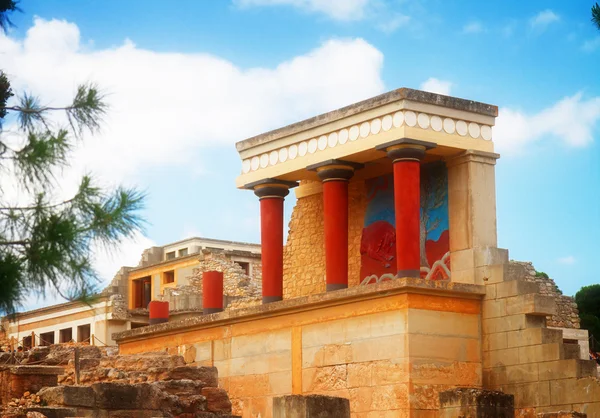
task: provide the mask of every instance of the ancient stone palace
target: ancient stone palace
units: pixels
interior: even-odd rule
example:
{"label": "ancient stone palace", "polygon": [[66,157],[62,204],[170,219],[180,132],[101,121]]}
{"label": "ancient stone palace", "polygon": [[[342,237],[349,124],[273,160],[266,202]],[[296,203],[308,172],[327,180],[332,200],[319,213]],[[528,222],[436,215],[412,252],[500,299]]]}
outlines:
{"label": "ancient stone palace", "polygon": [[[490,389],[513,396],[516,415],[532,417],[539,413],[572,410],[600,417],[600,385],[596,377],[596,364],[587,358],[586,332],[575,329],[567,339],[560,327],[547,328],[547,317],[567,328],[574,324],[556,319],[558,297],[541,291],[524,264],[509,263],[508,250],[497,248],[495,168],[499,155],[494,153],[493,128],[498,112],[497,106],[403,88],[236,143],[242,163],[236,186],[254,193],[260,206],[262,257],[262,301],[260,305],[136,329],[114,335],[122,354],[164,350],[187,355],[191,363],[218,368],[220,386],[229,392],[234,412],[247,417],[271,417],[274,397],[291,394],[325,394],[349,399],[352,417],[422,417],[459,416],[458,405],[448,409],[439,394],[454,388]],[[284,201],[292,191],[297,198],[284,244]]]}
{"label": "ancient stone palace", "polygon": [[[253,266],[260,285],[243,285],[253,290],[228,304],[226,295],[238,294],[222,284],[227,265],[209,258],[211,270],[186,281],[190,295],[202,289],[204,315],[201,311],[162,317],[160,322],[112,334],[111,339],[118,343],[119,359],[98,360],[98,364],[115,365],[158,352],[181,367],[197,367],[219,381],[204,391],[221,399],[226,408],[209,408],[218,402],[204,399],[199,407],[245,417],[407,417],[424,418],[477,417],[600,417],[600,385],[595,362],[588,358],[587,331],[579,329],[578,313],[571,299],[561,295],[552,280],[538,277],[531,264],[510,261],[508,251],[497,247],[495,168],[499,155],[494,152],[493,129],[498,112],[497,106],[403,88],[236,143],[242,170],[235,183],[240,193],[254,193],[260,209],[261,240],[260,263]],[[129,272],[128,278],[113,283],[129,293],[130,311],[145,307],[142,279],[163,273],[157,269]],[[296,198],[285,243],[284,204],[294,193]],[[95,363],[86,372],[90,381],[104,382],[110,372],[100,372]],[[137,370],[121,372],[133,382],[141,376]],[[103,399],[103,387],[94,387],[96,399]],[[186,411],[194,409],[184,396]],[[194,255],[188,264],[198,263]]]}

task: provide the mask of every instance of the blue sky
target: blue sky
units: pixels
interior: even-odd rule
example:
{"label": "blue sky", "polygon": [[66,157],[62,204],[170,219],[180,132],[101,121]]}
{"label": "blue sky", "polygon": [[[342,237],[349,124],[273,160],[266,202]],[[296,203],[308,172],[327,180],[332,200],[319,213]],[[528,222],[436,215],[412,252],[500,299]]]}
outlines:
{"label": "blue sky", "polygon": [[[134,184],[148,191],[146,236],[125,244],[113,256],[99,255],[99,271],[109,280],[120,264],[137,264],[141,249],[155,243],[159,245],[194,235],[246,241],[259,241],[258,202],[251,192],[235,190],[234,182],[241,165],[233,143],[247,137],[399,87],[421,88],[498,105],[501,113],[493,137],[501,157],[497,165],[497,201],[499,246],[510,250],[511,259],[530,261],[554,278],[566,294],[573,294],[583,285],[599,282],[592,264],[600,250],[600,32],[590,24],[591,0],[482,2],[478,1],[310,0],[128,1],[104,0],[22,0],[23,13],[14,16],[15,29],[0,39],[0,66],[10,74],[17,88],[35,91],[52,104],[68,101],[76,83],[94,79],[109,93],[112,109],[105,131],[78,149],[72,171],[66,174],[64,193],[81,172],[92,171],[108,184]],[[288,219],[294,202],[289,198],[285,205]]]}

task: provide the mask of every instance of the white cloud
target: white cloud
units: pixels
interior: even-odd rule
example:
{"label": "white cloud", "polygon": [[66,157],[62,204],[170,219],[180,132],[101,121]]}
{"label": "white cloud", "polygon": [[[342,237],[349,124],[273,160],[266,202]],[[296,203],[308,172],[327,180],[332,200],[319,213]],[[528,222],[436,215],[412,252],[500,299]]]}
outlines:
{"label": "white cloud", "polygon": [[376,27],[383,32],[388,34],[392,33],[397,30],[397,29],[406,25],[410,22],[410,17],[402,14],[398,14],[390,19],[380,23]]}
{"label": "white cloud", "polygon": [[555,13],[552,10],[548,9],[539,13],[530,19],[530,26],[534,29],[540,30],[544,30],[551,24],[560,20],[560,16]]}
{"label": "white cloud", "polygon": [[[330,40],[308,53],[281,63],[276,68],[259,68],[241,69],[230,62],[213,55],[203,54],[161,53],[138,48],[130,40],[115,48],[86,52],[81,46],[77,25],[63,21],[37,19],[23,41],[0,36],[0,51],[3,69],[10,75],[15,91],[26,89],[40,95],[43,101],[55,105],[69,101],[77,84],[89,80],[95,81],[109,93],[108,100],[111,108],[102,134],[87,139],[85,146],[77,151],[74,170],[97,172],[109,181],[120,181],[133,175],[145,168],[172,164],[196,166],[198,161],[190,161],[194,150],[211,145],[231,145],[236,141],[272,128],[375,95],[384,91],[380,74],[383,61],[382,53],[362,39]],[[347,62],[354,62],[350,72]]]}
{"label": "white cloud", "polygon": [[508,152],[520,152],[530,143],[544,139],[554,138],[562,141],[565,145],[573,147],[585,147],[593,141],[593,133],[596,125],[600,118],[600,97],[585,99],[580,92],[572,96],[564,98],[553,105],[535,114],[529,115],[522,112],[508,108],[501,108],[494,129],[494,139],[497,149]]}
{"label": "white cloud", "polygon": [[[385,87],[380,76],[384,58],[381,52],[362,39],[329,40],[303,55],[292,58],[272,68],[242,68],[217,56],[204,53],[157,52],[137,47],[128,39],[118,47],[96,50],[83,49],[78,26],[65,21],[36,19],[23,40],[0,35],[0,53],[3,69],[9,76],[15,92],[31,91],[40,96],[43,103],[58,105],[69,103],[77,84],[92,80],[107,91],[110,109],[103,132],[84,141],[83,145],[74,151],[72,166],[61,181],[62,195],[69,195],[83,172],[93,172],[105,184],[138,183],[142,172],[148,173],[159,167],[173,165],[201,171],[198,152],[211,146],[226,146],[234,153],[234,142],[271,129],[381,93]],[[98,255],[97,261],[102,277],[110,279],[125,260]],[[136,253],[129,263],[138,261],[140,250],[151,244],[142,238],[137,244],[124,244],[115,253],[123,255]],[[354,63],[349,70],[348,62]]]}
{"label": "white cloud", "polygon": [[480,22],[476,21],[466,24],[463,28],[463,33],[468,34],[474,34],[482,32],[484,30],[483,26]]}
{"label": "white cloud", "polygon": [[234,0],[234,3],[240,7],[265,6],[281,6],[283,5],[292,6],[305,11],[313,13],[322,13],[333,19],[338,20],[349,21],[360,20],[364,18],[367,9],[372,0]]}
{"label": "white cloud", "polygon": [[556,260],[561,264],[571,265],[576,263],[576,260],[574,256],[570,255],[569,256],[561,257]]}
{"label": "white cloud", "polygon": [[421,90],[444,95],[449,96],[450,94],[453,83],[435,78],[432,77],[423,82],[420,87]]}
{"label": "white cloud", "polygon": [[592,39],[588,40],[587,40],[583,43],[581,47],[583,51],[590,53],[596,51],[594,50],[600,49],[600,36],[598,36]]}

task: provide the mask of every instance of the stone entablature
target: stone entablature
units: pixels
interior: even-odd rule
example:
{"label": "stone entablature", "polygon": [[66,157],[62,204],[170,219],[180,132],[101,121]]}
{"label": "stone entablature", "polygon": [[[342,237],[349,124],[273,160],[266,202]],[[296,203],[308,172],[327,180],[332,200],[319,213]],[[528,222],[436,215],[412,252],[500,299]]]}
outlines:
{"label": "stone entablature", "polygon": [[[410,89],[402,88],[338,110],[239,142],[236,146],[242,160],[242,175],[237,178],[238,188],[262,178],[277,177],[289,180],[298,180],[285,175],[293,172],[297,178],[299,171],[310,165],[329,159],[338,159],[352,154],[352,161],[360,163],[371,160],[369,150],[380,144],[406,137],[435,142],[441,148],[431,154],[446,155],[445,147],[465,150],[469,149],[493,153],[492,130],[498,107],[490,105]],[[307,180],[313,177],[300,177]]]}

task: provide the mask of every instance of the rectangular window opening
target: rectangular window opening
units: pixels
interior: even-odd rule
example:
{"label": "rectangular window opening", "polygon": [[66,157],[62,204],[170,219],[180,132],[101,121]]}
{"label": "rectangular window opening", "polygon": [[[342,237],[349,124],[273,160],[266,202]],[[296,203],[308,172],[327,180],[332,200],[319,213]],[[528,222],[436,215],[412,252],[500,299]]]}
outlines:
{"label": "rectangular window opening", "polygon": [[23,348],[24,350],[28,350],[32,348],[33,347],[32,342],[32,336],[27,336],[23,338]]}
{"label": "rectangular window opening", "polygon": [[139,308],[146,309],[151,299],[152,292],[151,277],[147,276],[133,281],[133,304],[132,309],[137,309]]}
{"label": "rectangular window opening", "polygon": [[179,258],[180,257],[187,256],[188,254],[188,249],[186,248],[182,249],[180,249],[178,253]]}
{"label": "rectangular window opening", "polygon": [[85,324],[87,325],[81,325],[77,327],[77,341],[80,342],[85,343],[85,342],[89,343],[90,342],[91,332],[91,328],[90,324]]}
{"label": "rectangular window opening", "polygon": [[176,256],[176,255],[175,251],[170,252],[166,253],[166,260],[171,260],[175,258]]}
{"label": "rectangular window opening", "polygon": [[48,333],[44,333],[40,334],[40,346],[48,346],[54,344],[54,339],[55,333],[53,332],[46,332]]}
{"label": "rectangular window opening", "polygon": [[236,262],[243,270],[245,274],[249,276],[250,274],[250,263],[246,262],[236,261]]}
{"label": "rectangular window opening", "polygon": [[173,270],[171,271],[167,271],[163,273],[163,284],[175,283],[175,275]]}
{"label": "rectangular window opening", "polygon": [[72,341],[72,328],[66,328],[68,329],[63,329],[59,331],[59,342],[62,343],[67,343],[71,341]]}

